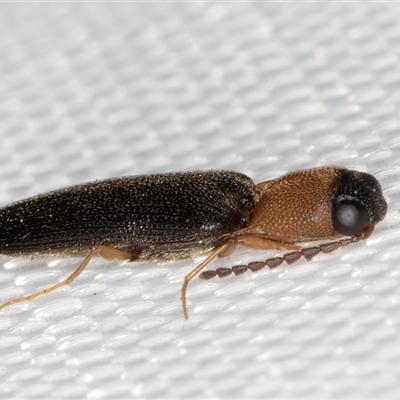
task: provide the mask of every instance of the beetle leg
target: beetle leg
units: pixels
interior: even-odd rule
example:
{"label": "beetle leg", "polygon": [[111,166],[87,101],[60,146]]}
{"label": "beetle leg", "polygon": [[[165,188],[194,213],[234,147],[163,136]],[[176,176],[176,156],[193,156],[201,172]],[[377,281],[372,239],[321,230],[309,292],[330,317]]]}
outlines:
{"label": "beetle leg", "polygon": [[270,239],[258,236],[252,235],[244,235],[242,236],[238,236],[236,240],[238,244],[241,244],[252,248],[266,250],[271,249],[275,249],[292,250],[299,251],[301,248],[301,246],[291,244],[277,241]]}
{"label": "beetle leg", "polygon": [[220,257],[226,257],[232,254],[234,251],[238,243],[236,239],[230,239],[223,245],[227,245],[227,246],[222,252],[217,255]]}
{"label": "beetle leg", "polygon": [[0,306],[0,310],[11,305],[20,303],[25,301],[29,301],[34,299],[40,296],[48,294],[62,287],[70,284],[81,274],[88,264],[93,256],[97,255],[102,257],[108,260],[130,260],[134,259],[138,257],[138,253],[121,251],[117,249],[106,246],[101,246],[89,252],[75,271],[68,277],[63,281],[48,288],[32,294],[27,296],[22,297],[9,301],[5,303]]}
{"label": "beetle leg", "polygon": [[103,258],[110,261],[122,260],[126,260],[133,261],[139,256],[140,252],[135,250],[125,251],[106,246],[100,246],[97,250],[97,254]]}
{"label": "beetle leg", "polygon": [[216,257],[222,254],[233,246],[235,242],[233,240],[229,240],[223,244],[212,252],[207,258],[188,274],[184,279],[181,291],[181,298],[184,317],[187,321],[188,317],[186,298],[186,293],[188,285],[191,279],[195,277],[206,265]]}

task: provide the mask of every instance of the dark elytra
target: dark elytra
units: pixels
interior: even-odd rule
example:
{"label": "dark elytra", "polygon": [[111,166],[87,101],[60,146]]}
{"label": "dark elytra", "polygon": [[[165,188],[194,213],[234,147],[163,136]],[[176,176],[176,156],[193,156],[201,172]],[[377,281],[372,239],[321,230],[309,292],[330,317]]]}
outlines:
{"label": "dark elytra", "polygon": [[37,196],[15,203],[0,209],[0,254],[9,255],[31,254],[40,256],[47,255],[85,255],[99,245],[109,246],[121,250],[139,252],[138,260],[164,261],[185,258],[211,250],[220,244],[223,235],[232,233],[246,225],[254,206],[255,186],[251,179],[240,173],[225,171],[208,171],[149,175],[118,178],[78,185]]}

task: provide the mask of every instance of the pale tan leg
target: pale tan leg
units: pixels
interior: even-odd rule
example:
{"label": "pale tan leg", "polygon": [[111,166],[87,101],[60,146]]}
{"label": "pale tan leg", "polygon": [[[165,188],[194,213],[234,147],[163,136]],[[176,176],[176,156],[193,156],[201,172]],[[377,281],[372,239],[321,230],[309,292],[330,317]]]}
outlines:
{"label": "pale tan leg", "polygon": [[209,256],[200,264],[194,269],[184,278],[184,282],[182,286],[181,293],[182,308],[183,308],[184,317],[187,321],[188,317],[186,298],[186,293],[188,285],[191,279],[192,279],[211,261],[216,257],[222,254],[233,246],[234,246],[234,242],[230,240],[225,243],[212,252],[210,256]]}
{"label": "pale tan leg", "polygon": [[17,299],[9,301],[5,303],[0,306],[0,310],[11,305],[23,302],[32,300],[40,296],[48,294],[62,287],[70,284],[81,274],[88,264],[93,256],[96,255],[100,256],[108,260],[132,260],[138,256],[138,253],[131,252],[133,253],[123,251],[109,247],[105,246],[101,246],[98,248],[93,250],[86,256],[82,262],[74,272],[67,278],[63,281],[48,288],[27,296],[21,297]]}
{"label": "pale tan leg", "polygon": [[246,235],[242,235],[244,236],[240,236],[236,239],[238,244],[241,244],[253,248],[263,250],[274,249],[293,250],[297,251],[301,249],[301,246],[291,244],[282,242],[276,241],[258,236]]}
{"label": "pale tan leg", "polygon": [[293,250],[298,251],[302,247],[279,242],[257,236],[252,236],[248,235],[229,240],[218,248],[208,257],[185,277],[181,292],[181,298],[183,311],[185,319],[188,319],[186,297],[186,293],[189,282],[192,279],[211,261],[217,256],[224,257],[230,255],[238,244],[242,244],[248,247],[259,249],[280,249]]}
{"label": "pale tan leg", "polygon": [[140,252],[134,250],[130,251],[125,251],[106,246],[100,246],[97,250],[97,254],[103,258],[110,261],[123,260],[128,260],[133,261],[139,256]]}
{"label": "pale tan leg", "polygon": [[237,241],[233,239],[229,239],[224,245],[226,244],[226,248],[220,253],[217,255],[220,257],[226,257],[232,254],[234,251],[237,245]]}

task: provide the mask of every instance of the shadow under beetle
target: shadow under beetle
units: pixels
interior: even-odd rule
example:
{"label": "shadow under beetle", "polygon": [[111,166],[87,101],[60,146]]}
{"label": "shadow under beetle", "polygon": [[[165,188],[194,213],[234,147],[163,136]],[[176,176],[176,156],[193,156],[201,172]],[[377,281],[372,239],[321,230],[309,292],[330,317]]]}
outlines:
{"label": "shadow under beetle", "polygon": [[[86,256],[81,264],[66,280],[39,292],[4,303],[0,309],[53,291],[74,281],[84,269],[95,254],[111,260],[171,261],[211,252],[207,258],[185,277],[182,289],[182,304],[184,315],[187,320],[186,292],[189,281],[217,256],[228,256],[238,244],[258,249],[282,249],[292,251],[283,256],[239,266],[203,272],[200,276],[205,280],[217,275],[222,277],[234,272],[237,276],[248,269],[254,271],[265,267],[274,268],[284,261],[290,264],[303,256],[308,260],[320,252],[328,252],[368,237],[376,224],[385,217],[387,206],[378,182],[371,174],[330,166],[288,173],[276,179],[256,184],[248,177],[240,173],[227,171],[184,172],[115,178],[72,186],[19,201],[0,209],[0,255],[37,257],[42,256]],[[313,247],[302,248],[297,243],[329,239],[338,240]]]}

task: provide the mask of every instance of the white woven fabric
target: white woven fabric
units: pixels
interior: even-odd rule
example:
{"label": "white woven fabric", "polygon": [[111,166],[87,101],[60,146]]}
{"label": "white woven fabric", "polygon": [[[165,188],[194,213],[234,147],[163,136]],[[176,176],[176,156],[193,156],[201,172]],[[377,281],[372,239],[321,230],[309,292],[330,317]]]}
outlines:
{"label": "white woven fabric", "polygon": [[[309,261],[237,277],[191,282],[188,293],[190,321],[183,320],[180,299],[181,280],[202,258],[170,264],[120,263],[96,259],[70,287],[32,301],[8,308],[0,314],[0,398],[319,398],[400,398],[400,250],[400,173],[400,6],[395,3],[213,3],[118,3],[0,4],[0,204],[68,185],[113,176],[202,169],[230,169],[249,174],[256,182],[274,178],[289,170],[331,164],[372,172],[381,182],[390,210],[369,240]],[[0,301],[33,292],[63,279],[78,266],[80,259],[0,259]],[[210,269],[264,259],[269,253],[240,248],[230,258],[213,262]]]}

